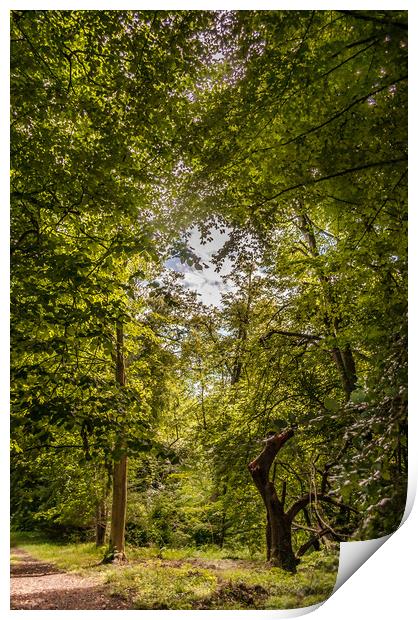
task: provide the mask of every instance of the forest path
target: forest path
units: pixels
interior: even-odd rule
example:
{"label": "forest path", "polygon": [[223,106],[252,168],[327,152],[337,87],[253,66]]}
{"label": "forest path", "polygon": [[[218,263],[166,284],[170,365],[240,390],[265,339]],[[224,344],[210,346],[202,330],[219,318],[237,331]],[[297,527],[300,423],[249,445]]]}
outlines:
{"label": "forest path", "polygon": [[31,556],[25,551],[15,546],[12,550],[11,579],[11,609],[43,609],[67,610],[132,609],[127,600],[121,597],[110,595],[97,580],[63,572],[53,565],[41,561]]}

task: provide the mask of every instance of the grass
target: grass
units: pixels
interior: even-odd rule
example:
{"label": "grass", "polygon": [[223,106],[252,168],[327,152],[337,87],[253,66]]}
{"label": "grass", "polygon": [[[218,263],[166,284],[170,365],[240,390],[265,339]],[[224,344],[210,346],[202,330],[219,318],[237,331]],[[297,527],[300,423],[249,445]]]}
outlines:
{"label": "grass", "polygon": [[145,609],[283,609],[307,606],[322,602],[330,595],[335,583],[338,557],[316,553],[309,557],[309,562],[300,567],[297,575],[292,575],[280,569],[267,567],[264,562],[242,562],[236,566],[219,561],[211,562],[204,562],[191,558],[181,561],[149,560],[126,567],[122,572],[117,568],[111,568],[106,575],[106,580],[113,592],[122,595],[128,592],[136,608]]}
{"label": "grass", "polygon": [[53,563],[59,568],[70,572],[73,571],[80,572],[93,569],[103,558],[104,550],[96,548],[94,543],[67,544],[45,541],[39,534],[33,533],[19,533],[11,533],[12,558],[13,560],[13,547],[18,546],[25,550],[33,556],[44,561]]}
{"label": "grass", "polygon": [[100,565],[105,549],[97,549],[93,543],[63,544],[43,540],[39,536],[13,533],[11,543],[17,545],[41,560],[53,563],[61,569],[78,572],[90,576],[94,576],[107,585],[110,593],[125,596],[132,602],[132,607],[138,609],[285,609],[303,607],[322,602],[331,594],[335,583],[338,566],[338,556],[336,552],[315,552],[305,557],[299,566],[296,576],[280,569],[268,567],[261,558],[249,560],[246,552],[211,549],[198,550],[189,548],[181,549],[127,548],[129,563],[121,566]]}

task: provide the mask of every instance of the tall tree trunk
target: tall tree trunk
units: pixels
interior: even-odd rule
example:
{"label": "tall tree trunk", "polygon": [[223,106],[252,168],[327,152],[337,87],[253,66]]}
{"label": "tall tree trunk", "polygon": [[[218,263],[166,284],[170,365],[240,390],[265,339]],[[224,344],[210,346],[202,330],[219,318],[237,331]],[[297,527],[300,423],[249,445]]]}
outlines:
{"label": "tall tree trunk", "polygon": [[98,547],[104,545],[105,541],[107,520],[107,512],[105,498],[103,497],[98,500],[96,508],[96,546]]}
{"label": "tall tree trunk", "polygon": [[237,319],[239,320],[237,339],[237,348],[233,365],[231,379],[231,385],[237,384],[241,377],[244,365],[243,360],[244,352],[248,336],[248,328],[250,320],[250,313],[252,301],[252,278],[254,266],[251,267],[248,273],[247,297],[245,305],[239,308]]}
{"label": "tall tree trunk", "polygon": [[331,354],[339,372],[346,399],[348,401],[352,392],[355,390],[356,377],[355,368],[350,346],[346,344],[345,352],[336,346],[331,350]]}
{"label": "tall tree trunk", "polygon": [[[126,560],[125,547],[125,533],[126,517],[127,495],[127,456],[123,453],[124,447],[124,439],[123,436],[119,438],[117,448],[123,455],[114,463],[113,472],[113,486],[112,503],[111,524],[109,544],[109,551],[107,557],[107,561],[121,562]],[[124,336],[122,323],[118,322],[116,329],[116,379],[119,385],[123,387],[126,383],[124,351]]]}
{"label": "tall tree trunk", "polygon": [[271,564],[295,573],[298,561],[292,549],[291,525],[292,521],[284,511],[284,503],[278,498],[274,483],[269,480],[270,469],[276,455],[286,441],[294,435],[294,431],[290,429],[280,434],[276,434],[266,440],[264,450],[255,460],[249,463],[248,467],[255,484],[263,500],[267,515],[266,535],[267,549],[267,559]]}
{"label": "tall tree trunk", "polygon": [[[227,531],[227,516],[226,507],[224,501],[223,501],[221,521],[219,545],[221,549],[223,548]],[[224,483],[222,489],[222,497],[225,497],[227,492],[227,484]]]}
{"label": "tall tree trunk", "polygon": [[113,476],[113,491],[112,504],[111,525],[109,545],[109,551],[113,561],[126,561],[125,546],[125,533],[126,515],[127,493],[127,458],[125,454],[120,460],[114,463]]}
{"label": "tall tree trunk", "polygon": [[[112,478],[109,472],[108,468],[100,467],[99,468],[96,473],[97,473],[101,482],[102,486],[99,493],[96,504],[96,518],[95,522],[96,536],[96,547],[103,546],[105,542],[107,526],[109,507],[109,496],[112,483]],[[103,475],[107,473],[107,479],[105,484],[102,485]]]}

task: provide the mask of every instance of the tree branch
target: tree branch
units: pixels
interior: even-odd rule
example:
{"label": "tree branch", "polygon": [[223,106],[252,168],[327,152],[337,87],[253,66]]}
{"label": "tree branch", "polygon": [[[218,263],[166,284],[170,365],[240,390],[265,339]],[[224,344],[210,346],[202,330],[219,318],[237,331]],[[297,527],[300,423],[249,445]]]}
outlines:
{"label": "tree branch", "polygon": [[405,23],[391,20],[383,18],[379,18],[371,15],[366,14],[364,11],[360,11],[340,10],[339,12],[345,15],[358,19],[366,21],[370,21],[382,25],[387,25],[396,27],[407,31],[409,26]]}
{"label": "tree branch", "polygon": [[[340,117],[356,105],[363,102],[394,84],[395,84],[408,78],[407,74],[406,76],[402,76],[396,80],[386,84],[374,90],[367,94],[356,99],[348,106],[339,111],[331,117],[322,123],[300,134],[284,142],[280,142],[277,147],[289,145],[295,141],[312,133],[315,132]],[[274,146],[269,148],[275,148]]]}
{"label": "tree branch", "polygon": [[325,494],[321,493],[316,494],[314,493],[309,493],[304,496],[296,501],[294,503],[289,509],[286,514],[286,517],[292,522],[296,515],[308,505],[318,500],[334,505],[338,507],[343,508],[358,513],[357,510]]}
{"label": "tree branch", "polygon": [[273,329],[268,332],[263,336],[259,338],[259,341],[263,343],[265,341],[275,334],[291,337],[296,337],[305,340],[319,341],[323,337],[314,335],[282,330],[277,330]]}
{"label": "tree branch", "polygon": [[324,528],[314,533],[313,535],[306,543],[302,544],[298,551],[296,552],[296,556],[297,558],[301,558],[311,546],[315,544],[317,540],[323,536],[324,535],[330,532],[329,528]]}
{"label": "tree branch", "polygon": [[389,165],[396,164],[402,162],[407,161],[407,156],[405,156],[395,159],[367,163],[340,171],[335,172],[317,179],[309,179],[284,189],[272,196],[258,203],[253,204],[251,208],[256,208],[281,196],[293,190],[312,185],[334,178],[367,169]]}
{"label": "tree branch", "polygon": [[288,429],[279,434],[277,433],[270,437],[266,440],[264,449],[259,456],[248,464],[248,467],[257,487],[261,487],[264,493],[264,488],[267,482],[270,468],[278,452],[283,446],[294,434],[294,429]]}
{"label": "tree branch", "polygon": [[373,224],[382,210],[386,205],[389,200],[391,195],[401,183],[407,173],[408,169],[405,169],[402,174],[392,189],[389,195],[381,204],[373,215],[366,224],[364,231],[354,246],[354,250],[356,249],[364,237],[371,229]]}

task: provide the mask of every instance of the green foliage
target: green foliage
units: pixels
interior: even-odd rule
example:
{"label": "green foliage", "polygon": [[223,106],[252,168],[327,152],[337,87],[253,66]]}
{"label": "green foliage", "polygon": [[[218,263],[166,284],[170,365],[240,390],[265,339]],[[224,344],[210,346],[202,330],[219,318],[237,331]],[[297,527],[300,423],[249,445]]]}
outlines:
{"label": "green foliage", "polygon": [[[166,19],[164,13],[87,11],[16,11],[11,14],[12,137],[11,215],[12,225],[12,406],[15,434],[30,432],[41,442],[54,437],[56,426],[93,436],[98,452],[111,450],[123,413],[125,430],[134,440],[147,434],[149,388],[139,377],[150,373],[151,352],[146,359],[146,369],[138,355],[125,390],[118,389],[114,376],[114,326],[121,318],[126,321],[127,350],[134,355],[154,337],[137,319],[143,308],[136,283],[154,274],[167,246],[161,234],[157,243],[155,225],[158,207],[151,216],[151,207],[162,187],[167,154],[176,142],[177,119],[183,107],[189,69],[201,47],[195,31],[205,21],[202,15],[191,21],[188,15],[174,14]],[[139,70],[145,79],[136,81]]]}
{"label": "green foliage", "polygon": [[251,562],[236,562],[237,568],[230,568],[234,562],[210,560],[206,563],[190,560],[179,567],[163,561],[139,565],[126,570],[122,574],[118,570],[108,575],[107,580],[115,593],[122,594],[129,592],[137,609],[277,609],[307,606],[324,601],[330,594],[335,584],[336,572],[335,559],[318,556],[304,569],[297,578],[289,576],[279,569],[263,569],[262,565]]}
{"label": "green foliage", "polygon": [[108,565],[98,565],[103,551],[90,544],[61,545],[37,541],[25,534],[14,535],[13,540],[36,557],[52,563],[65,570],[77,571],[89,576],[94,576],[107,584],[111,592],[126,596],[136,609],[269,609],[302,607],[324,601],[330,594],[335,584],[338,562],[337,556],[333,553],[313,553],[304,562],[298,575],[294,576],[276,568],[268,569],[261,560],[237,558],[228,559],[225,553],[214,550],[199,553],[192,549],[181,551],[165,549],[162,557],[156,557],[159,550],[141,549],[129,549],[131,561],[129,566],[113,568]]}
{"label": "green foliage", "polygon": [[[320,485],[325,463],[335,463],[326,478],[326,489],[360,511],[341,529],[344,536],[376,536],[397,526],[402,510],[406,476],[406,362],[403,352],[406,346],[406,205],[407,47],[405,13],[376,14],[372,19],[326,11],[257,11],[234,13],[235,48],[229,50],[241,72],[222,92],[205,92],[206,113],[196,133],[203,149],[198,164],[183,183],[183,206],[202,215],[220,216],[232,229],[228,243],[218,256],[234,260],[232,280],[238,289],[225,298],[221,327],[229,333],[215,345],[225,353],[220,364],[234,365],[232,390],[226,386],[229,379],[218,377],[219,390],[209,396],[219,414],[217,426],[217,459],[227,461],[229,472],[243,468],[256,439],[277,428],[276,419],[298,426],[296,454],[282,459],[281,479],[287,481],[288,496]],[[245,255],[263,275],[249,283]],[[227,421],[224,438],[219,431],[219,418]]]}
{"label": "green foliage", "polygon": [[[11,157],[12,511],[15,527],[93,531],[100,502],[109,508],[108,482],[113,461],[126,452],[130,458],[127,539],[134,545],[159,549],[219,546],[255,554],[264,552],[264,509],[246,467],[263,449],[266,436],[292,426],[296,433],[279,454],[271,475],[287,510],[306,493],[327,495],[328,503],[313,501],[294,519],[294,550],[308,541],[312,529],[328,527],[327,536],[337,541],[381,536],[394,530],[403,513],[407,470],[406,312],[407,246],[407,44],[405,11],[373,11],[373,18],[339,11],[15,11],[11,14],[12,150]],[[204,568],[188,590],[184,568],[164,570],[154,557],[155,581],[165,593],[157,604],[177,608],[219,605],[294,606],[299,599],[314,601],[323,584],[274,592],[265,585],[232,575],[220,583]],[[228,266],[227,289],[220,308],[203,306],[182,283],[181,272],[205,276],[207,264],[187,242],[193,225],[208,242],[221,230],[229,238],[210,260],[218,271]],[[125,579],[144,593],[137,603],[150,609],[158,592],[146,570],[134,569]],[[126,386],[115,378],[116,325],[124,325]],[[170,274],[170,257],[180,272]]]}

